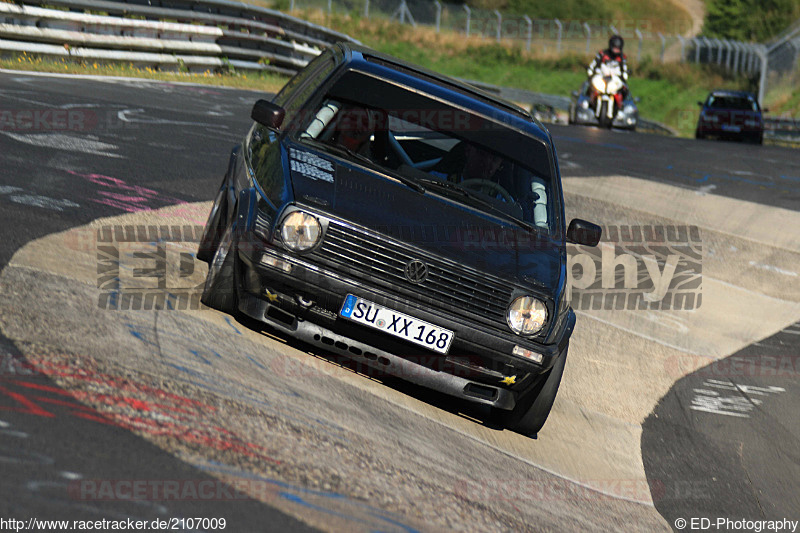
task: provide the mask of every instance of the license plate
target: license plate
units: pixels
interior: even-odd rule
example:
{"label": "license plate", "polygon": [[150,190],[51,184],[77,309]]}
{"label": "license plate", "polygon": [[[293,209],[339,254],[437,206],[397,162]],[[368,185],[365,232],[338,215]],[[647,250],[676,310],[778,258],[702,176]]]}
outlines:
{"label": "license plate", "polygon": [[453,332],[422,320],[376,304],[352,295],[347,295],[340,312],[341,316],[382,331],[391,335],[414,343],[443,354],[447,353],[454,336]]}
{"label": "license plate", "polygon": [[740,132],[742,127],[738,126],[730,125],[726,124],[723,124],[721,128],[722,128],[723,131],[732,132]]}

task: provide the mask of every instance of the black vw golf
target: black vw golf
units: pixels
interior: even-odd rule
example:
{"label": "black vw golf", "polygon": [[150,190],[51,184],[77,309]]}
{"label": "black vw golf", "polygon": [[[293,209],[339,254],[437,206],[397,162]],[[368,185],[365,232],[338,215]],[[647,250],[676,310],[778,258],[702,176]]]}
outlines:
{"label": "black vw golf", "polygon": [[576,218],[566,227],[557,157],[549,132],[525,111],[467,85],[364,48],[341,44],[329,48],[289,81],[272,101],[258,100],[252,110],[253,125],[241,145],[233,149],[228,170],[212,208],[197,256],[210,264],[202,301],[208,306],[230,313],[241,313],[296,338],[347,357],[370,370],[392,375],[466,400],[490,405],[505,426],[525,434],[537,434],[548,416],[562,376],[575,317],[566,297],[566,242],[597,245],[600,227]]}

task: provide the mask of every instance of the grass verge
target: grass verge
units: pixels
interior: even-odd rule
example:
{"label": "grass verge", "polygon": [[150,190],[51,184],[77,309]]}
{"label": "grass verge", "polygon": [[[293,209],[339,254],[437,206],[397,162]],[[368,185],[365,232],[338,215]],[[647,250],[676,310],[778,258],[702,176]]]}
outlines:
{"label": "grass verge", "polygon": [[18,70],[88,75],[98,75],[141,78],[172,82],[186,82],[268,92],[277,92],[287,81],[286,77],[270,73],[238,72],[215,72],[207,71],[200,73],[178,72],[170,72],[138,67],[131,64],[119,63],[107,63],[62,59],[52,59],[23,53],[0,58],[0,68]]}

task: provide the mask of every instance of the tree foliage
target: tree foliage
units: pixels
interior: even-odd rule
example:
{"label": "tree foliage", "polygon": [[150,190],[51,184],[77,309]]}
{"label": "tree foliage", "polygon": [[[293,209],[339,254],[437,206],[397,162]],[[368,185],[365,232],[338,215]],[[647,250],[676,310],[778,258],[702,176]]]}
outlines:
{"label": "tree foliage", "polygon": [[800,0],[708,0],[707,5],[707,12],[703,28],[703,34],[708,36],[745,41],[765,41],[779,33],[800,18]]}

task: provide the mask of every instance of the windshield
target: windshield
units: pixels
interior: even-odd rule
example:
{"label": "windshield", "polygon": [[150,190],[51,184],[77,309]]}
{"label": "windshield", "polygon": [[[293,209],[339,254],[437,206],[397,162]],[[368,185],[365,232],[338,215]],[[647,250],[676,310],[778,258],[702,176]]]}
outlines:
{"label": "windshield", "polygon": [[[328,93],[300,127],[298,139],[314,146],[329,149],[341,156],[397,177],[408,185],[430,194],[435,194],[503,218],[511,219],[527,228],[551,231],[555,222],[549,173],[534,171],[514,157],[482,142],[475,131],[465,134],[466,129],[475,129],[476,117],[462,111],[445,107],[421,110],[369,106]],[[482,137],[488,137],[504,126],[494,125],[495,131],[486,131]],[[549,170],[549,161],[540,161],[540,168]],[[530,140],[530,145],[541,145],[537,140]]]}
{"label": "windshield", "polygon": [[758,111],[758,104],[753,100],[748,98],[727,96],[710,96],[707,106],[714,109],[726,109],[752,111]]}

